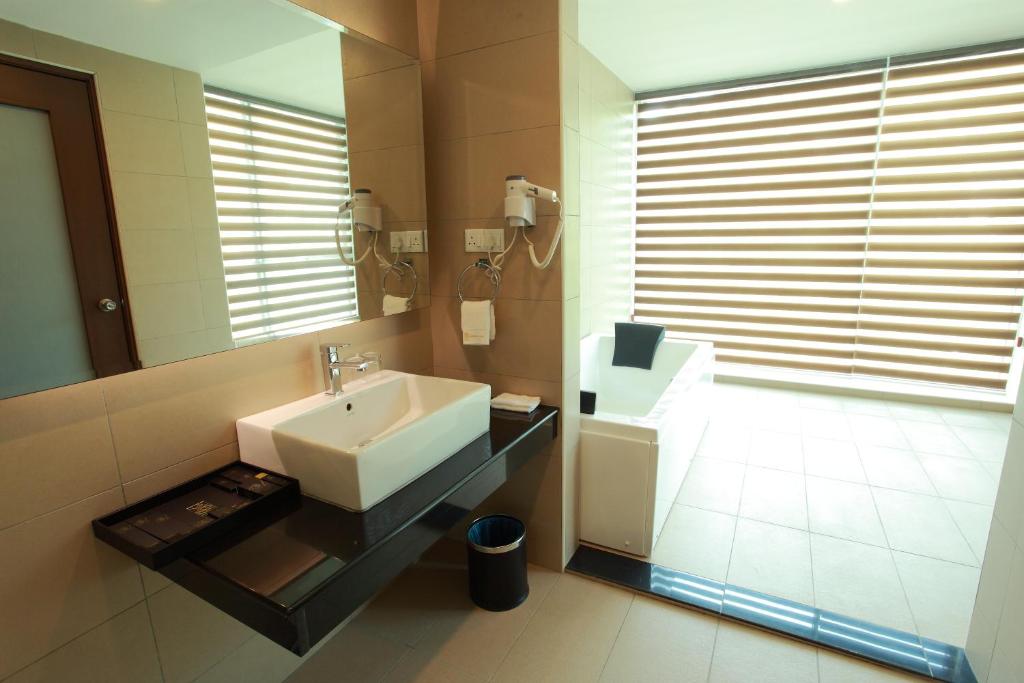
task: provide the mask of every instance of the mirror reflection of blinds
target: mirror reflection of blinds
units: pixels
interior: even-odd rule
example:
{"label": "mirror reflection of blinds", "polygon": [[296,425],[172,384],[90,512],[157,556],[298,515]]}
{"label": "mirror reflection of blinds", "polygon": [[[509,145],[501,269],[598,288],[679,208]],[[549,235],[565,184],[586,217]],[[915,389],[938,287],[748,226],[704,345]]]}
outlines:
{"label": "mirror reflection of blinds", "polygon": [[714,341],[719,362],[929,382],[973,388],[1005,390],[1024,292],[1024,51],[1016,50],[723,89],[641,99],[638,105],[635,320],[662,324],[675,336]]}
{"label": "mirror reflection of blinds", "polygon": [[[221,90],[207,89],[206,110],[232,335],[236,343],[243,345],[328,327],[357,316],[355,274],[337,255],[334,232],[338,205],[350,195],[345,122],[333,117],[295,110]],[[342,237],[342,244],[351,244],[351,230]]]}

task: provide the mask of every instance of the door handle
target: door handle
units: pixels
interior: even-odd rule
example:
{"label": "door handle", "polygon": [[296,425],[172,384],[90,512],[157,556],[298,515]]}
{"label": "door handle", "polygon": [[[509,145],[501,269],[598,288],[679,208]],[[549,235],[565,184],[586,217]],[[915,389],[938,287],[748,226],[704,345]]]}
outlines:
{"label": "door handle", "polygon": [[115,311],[118,307],[118,303],[110,298],[103,298],[98,301],[97,304],[98,309],[103,312],[108,313]]}

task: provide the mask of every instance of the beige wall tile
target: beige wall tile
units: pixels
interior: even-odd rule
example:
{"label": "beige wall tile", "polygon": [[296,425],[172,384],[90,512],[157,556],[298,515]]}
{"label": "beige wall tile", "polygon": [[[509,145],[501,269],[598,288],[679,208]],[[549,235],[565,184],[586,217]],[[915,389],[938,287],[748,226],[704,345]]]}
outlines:
{"label": "beige wall tile", "polygon": [[559,124],[558,65],[558,41],[556,31],[479,49],[423,64],[424,92],[424,128],[428,138],[446,140]]}
{"label": "beige wall tile", "polygon": [[374,202],[382,208],[383,220],[387,222],[426,221],[427,217],[424,183],[424,151],[421,144],[351,153],[349,157],[350,169],[350,185],[354,188],[370,188],[373,192]]}
{"label": "beige wall tile", "polygon": [[450,368],[552,381],[558,381],[561,376],[561,306],[559,302],[531,301],[510,299],[501,301],[495,308],[497,335],[490,346],[462,346],[459,299],[445,298],[434,295],[431,308],[435,368]]}
{"label": "beige wall tile", "polygon": [[137,339],[142,340],[163,337],[201,330],[206,328],[203,313],[202,298],[199,281],[134,286],[130,283],[129,292],[134,328]]}
{"label": "beige wall tile", "polygon": [[224,270],[219,229],[215,226],[211,227],[202,227],[194,229],[194,237],[198,270],[200,279],[224,279]]}
{"label": "beige wall tile", "polygon": [[179,124],[173,121],[139,116],[105,109],[102,113],[103,128],[108,160],[111,170],[116,171],[169,175],[185,175],[185,168]]}
{"label": "beige wall tile", "polygon": [[443,367],[436,367],[433,373],[437,376],[489,384],[492,388],[492,397],[505,392],[535,396],[539,396],[544,405],[561,406],[562,394],[562,384],[558,381],[547,381],[514,376]]}
{"label": "beige wall tile", "polygon": [[223,277],[200,281],[203,304],[203,312],[206,328],[218,328],[230,325],[226,286]]}
{"label": "beige wall tile", "polygon": [[6,680],[9,683],[54,683],[66,681],[102,681],[110,683],[161,683],[162,679],[147,609],[144,604],[140,603],[108,621],[87,632]]}
{"label": "beige wall tile", "polygon": [[[432,366],[432,342],[430,332],[430,311],[428,307],[384,318],[378,318],[324,330],[317,333],[318,344],[346,342],[351,345],[346,351],[357,353],[376,351],[382,353],[384,366],[389,369],[415,373],[419,373]],[[317,369],[317,388],[322,389],[319,371],[319,356],[317,347],[312,361]]]}
{"label": "beige wall tile", "polygon": [[183,588],[173,584],[165,589],[148,598],[154,634],[166,683],[183,683],[193,680],[243,644],[253,636],[254,632],[246,626]]}
{"label": "beige wall tile", "polygon": [[206,127],[204,87],[201,77],[197,72],[174,68],[172,69],[174,90],[177,107],[177,120]]}
{"label": "beige wall tile", "polygon": [[254,346],[103,379],[115,446],[123,479],[130,481],[236,441],[235,422],[238,418],[309,395],[316,390],[313,368],[313,334]]}
{"label": "beige wall tile", "polygon": [[35,50],[32,30],[25,26],[0,19],[0,51],[28,57],[35,57]]}
{"label": "beige wall tile", "polygon": [[211,343],[210,338],[210,331],[205,329],[181,334],[142,340],[137,344],[142,365],[146,368],[195,357],[231,348],[231,344],[218,346]]}
{"label": "beige wall tile", "polygon": [[419,55],[417,32],[416,0],[350,0],[340,3],[336,0],[291,0],[294,4],[319,14],[353,30],[414,57]]}
{"label": "beige wall tile", "polygon": [[134,480],[126,481],[123,486],[126,501],[129,505],[203,475],[217,468],[239,460],[238,444],[234,442],[224,446],[160,470],[154,473]]}
{"label": "beige wall tile", "polygon": [[[430,142],[427,151],[427,188],[430,219],[504,218],[504,178],[513,174],[525,174],[533,182],[560,192],[560,127],[556,125],[464,139]],[[558,215],[557,206],[541,201],[537,203],[537,215]]]}
{"label": "beige wall tile", "polygon": [[563,148],[562,159],[563,181],[564,194],[562,200],[565,206],[565,214],[572,216],[579,216],[581,212],[580,201],[580,187],[581,183],[580,172],[580,137],[578,132],[564,125],[562,131],[562,142]]}
{"label": "beige wall tile", "polygon": [[579,41],[579,10],[580,0],[559,0],[559,28],[575,41]]}
{"label": "beige wall tile", "polygon": [[540,681],[597,680],[633,599],[633,593],[569,574],[563,574],[498,671],[495,681]]}
{"label": "beige wall tile", "polygon": [[135,562],[93,537],[90,521],[123,505],[122,490],[118,487],[0,532],[0,543],[5,550],[0,555],[0,602],[4,607],[0,612],[0,677],[8,676],[142,600],[142,588]]}
{"label": "beige wall tile", "polygon": [[219,227],[214,186],[212,178],[187,178],[187,185],[188,205],[192,227],[198,230],[217,230]]}
{"label": "beige wall tile", "polygon": [[197,125],[186,123],[179,123],[182,151],[186,175],[195,178],[212,178],[212,171],[208,132],[205,124]]}
{"label": "beige wall tile", "polygon": [[551,0],[527,0],[517,3],[483,3],[476,0],[420,0],[418,4],[421,58],[426,61],[556,30],[558,26],[558,3]]}
{"label": "beige wall tile", "polygon": [[562,237],[563,283],[562,295],[566,300],[578,297],[580,292],[581,248],[581,234],[578,216],[566,216]]}
{"label": "beige wall tile", "polygon": [[344,81],[349,152],[356,152],[393,147],[421,145],[423,140],[420,70],[418,64]]}
{"label": "beige wall tile", "polygon": [[120,239],[128,284],[133,287],[193,280],[198,279],[198,273],[193,232],[189,227],[183,229],[171,230],[131,230],[123,232]]}
{"label": "beige wall tile", "polygon": [[343,36],[341,43],[344,79],[352,79],[413,64],[415,60],[407,55],[354,37],[348,39]]}
{"label": "beige wall tile", "polygon": [[109,489],[120,484],[100,382],[86,382],[51,390],[0,400],[0,470],[7,475],[0,480],[0,530]]}
{"label": "beige wall tile", "polygon": [[123,232],[133,230],[165,230],[186,229],[191,227],[186,179],[182,177],[129,172],[112,172],[111,181],[118,227]]}
{"label": "beige wall tile", "polygon": [[78,69],[94,72],[101,106],[105,109],[147,117],[174,120],[178,117],[172,74],[170,67],[48,33],[35,31],[35,40],[37,55],[39,59]]}

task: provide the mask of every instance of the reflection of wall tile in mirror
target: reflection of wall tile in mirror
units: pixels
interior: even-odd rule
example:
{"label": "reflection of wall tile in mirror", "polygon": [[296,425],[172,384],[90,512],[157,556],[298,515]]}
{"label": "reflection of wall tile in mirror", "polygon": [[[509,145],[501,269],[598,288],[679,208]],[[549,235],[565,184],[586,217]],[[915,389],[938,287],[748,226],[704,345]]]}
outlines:
{"label": "reflection of wall tile in mirror", "polygon": [[0,414],[0,469],[8,475],[0,480],[0,530],[116,486],[119,482],[104,400],[99,382],[84,383],[5,399]]}
{"label": "reflection of wall tile in mirror", "polygon": [[427,216],[424,192],[423,149],[422,145],[414,145],[350,153],[350,184],[354,188],[366,187],[373,191],[374,202],[382,207],[384,222],[399,221],[425,221]]}
{"label": "reflection of wall tile in mirror", "polygon": [[181,360],[185,358],[192,358],[227,349],[233,346],[230,342],[230,333],[228,333],[228,344],[215,345],[210,339],[211,330],[204,330],[195,331],[142,340],[137,343],[140,359],[144,367],[151,367]]}
{"label": "reflection of wall tile in mirror", "polygon": [[158,175],[143,173],[114,172],[110,175],[118,226],[121,231],[138,230],[188,229],[191,225],[186,179],[178,176]]}
{"label": "reflection of wall tile in mirror", "polygon": [[222,255],[219,229],[215,226],[197,228],[193,231],[196,248],[196,256],[200,278],[207,279],[224,278],[224,269]]}
{"label": "reflection of wall tile in mirror", "polygon": [[171,68],[158,63],[115,52],[38,30],[35,34],[37,58],[78,69],[83,69],[96,73],[96,82],[102,109],[168,120],[177,120],[177,104]]}
{"label": "reflection of wall tile in mirror", "polygon": [[132,230],[123,232],[120,238],[127,279],[133,293],[138,286],[194,280],[198,279],[193,231],[187,228],[176,230]]}
{"label": "reflection of wall tile in mirror", "polygon": [[0,545],[5,549],[0,555],[0,603],[5,607],[0,613],[0,678],[7,676],[141,600],[142,588],[135,562],[93,537],[90,521],[123,505],[122,490],[118,487],[0,532]]}
{"label": "reflection of wall tile in mirror", "polygon": [[420,0],[418,4],[420,57],[427,61],[488,46],[507,42],[558,29],[558,4],[566,4],[547,0],[523,0],[513,3],[488,3],[477,0]]}
{"label": "reflection of wall tile in mirror", "polygon": [[132,318],[137,338],[142,340],[201,330],[205,328],[200,285],[198,281],[137,286],[131,289]]}
{"label": "reflection of wall tile in mirror", "polygon": [[174,68],[172,72],[177,105],[177,119],[182,122],[206,126],[204,89],[201,77],[197,72]]}
{"label": "reflection of wall tile in mirror", "polygon": [[212,228],[216,230],[219,226],[218,221],[214,185],[211,178],[198,178],[192,177],[187,179],[188,204],[191,218],[192,227],[197,229],[204,228]]}
{"label": "reflection of wall tile in mirror", "polygon": [[35,50],[32,31],[24,26],[0,19],[0,51],[30,57],[35,57]]}
{"label": "reflection of wall tile in mirror", "polygon": [[203,313],[207,329],[230,325],[227,296],[224,279],[200,280],[203,305]]}
{"label": "reflection of wall tile in mirror", "polygon": [[180,127],[185,171],[186,175],[195,178],[207,178],[212,177],[212,173],[208,132],[205,125],[195,125],[181,122]]}
{"label": "reflection of wall tile in mirror", "polygon": [[138,116],[111,111],[103,111],[102,118],[109,165],[113,171],[122,171],[169,175],[185,175],[185,168],[179,126],[176,122]]}
{"label": "reflection of wall tile in mirror", "polygon": [[129,681],[133,683],[158,683],[162,681],[158,657],[151,629],[148,610],[142,602],[87,632],[8,679],[5,683],[44,683],[48,681],[83,681],[83,672],[88,672],[88,679],[96,681]]}
{"label": "reflection of wall tile in mirror", "polygon": [[225,354],[216,354],[103,379],[115,447],[123,480],[130,481],[235,441],[235,419],[314,393],[315,380],[312,335],[303,335],[285,340],[242,348]]}
{"label": "reflection of wall tile in mirror", "polygon": [[343,70],[345,79],[352,79],[413,64],[414,60],[405,54],[387,49],[377,45],[354,38],[348,38],[342,37]]}
{"label": "reflection of wall tile in mirror", "polygon": [[[426,130],[429,136],[444,139],[452,139],[560,124],[558,84],[558,35],[553,32],[513,42],[497,45],[423,64],[423,80],[433,86],[425,89],[424,105]],[[535,77],[539,73],[550,73],[551,77]]]}
{"label": "reflection of wall tile in mirror", "polygon": [[420,77],[420,70],[418,64],[345,81],[346,117],[348,124],[349,153],[374,149],[422,144],[422,131]]}

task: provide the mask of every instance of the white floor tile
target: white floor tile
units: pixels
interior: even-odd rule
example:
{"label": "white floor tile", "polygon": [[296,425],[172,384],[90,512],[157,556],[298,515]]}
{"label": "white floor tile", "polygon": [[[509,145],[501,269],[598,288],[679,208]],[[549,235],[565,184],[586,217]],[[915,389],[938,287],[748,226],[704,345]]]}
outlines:
{"label": "white floor tile", "polygon": [[1003,462],[985,461],[983,460],[979,461],[984,468],[994,480],[998,482],[1002,475]]}
{"label": "white floor tile", "polygon": [[807,530],[807,514],[805,484],[805,479],[803,475],[777,470],[747,466],[739,512],[740,516],[799,529]]}
{"label": "white floor tile", "polygon": [[946,407],[940,407],[939,411],[943,420],[947,425],[954,426],[989,428],[1008,431],[1010,415],[1006,413],[999,413],[991,411]]}
{"label": "white floor tile", "polygon": [[680,683],[704,683],[707,679],[714,651],[718,622],[715,618],[657,600],[638,595],[632,603],[600,678],[601,683],[632,683],[636,681],[676,681]]}
{"label": "white floor tile", "polygon": [[817,409],[801,408],[800,413],[802,435],[809,436],[845,440],[852,440],[852,435],[849,426],[847,416],[844,412]]}
{"label": "white floor tile", "polygon": [[801,413],[799,407],[787,406],[775,406],[767,404],[755,408],[755,414],[751,416],[750,425],[756,428],[771,430],[777,432],[796,434],[801,434]]}
{"label": "white floor tile", "polygon": [[843,409],[843,404],[840,397],[826,394],[812,393],[800,393],[798,400],[800,407],[807,408],[828,410],[839,411]]}
{"label": "white floor tile", "polygon": [[887,547],[886,538],[876,511],[870,488],[866,485],[813,477],[806,478],[809,524],[811,533],[821,534],[858,542]]}
{"label": "white floor tile", "polygon": [[971,453],[954,431],[943,423],[926,422],[911,420],[899,420],[899,424],[914,451],[961,457],[971,457]]}
{"label": "white floor tile", "polygon": [[985,428],[954,426],[952,429],[956,435],[967,447],[972,454],[980,460],[996,462],[1002,462],[1006,452],[1008,433],[1001,430]]}
{"label": "white floor tile", "polygon": [[993,514],[993,506],[952,500],[943,500],[952,517],[967,541],[980,565],[984,558]]}
{"label": "white floor tile", "polygon": [[719,626],[709,683],[816,683],[818,679],[816,650],[809,646],[751,628],[722,621]]}
{"label": "white floor tile", "polygon": [[857,483],[868,483],[862,466],[857,449],[853,442],[813,437],[804,437],[803,441],[804,463],[804,470],[807,475],[836,479]]}
{"label": "white floor tile", "polygon": [[747,459],[751,436],[751,428],[743,426],[737,426],[734,420],[713,418],[706,429],[698,449],[698,456],[741,463],[745,463]]}
{"label": "white floor tile", "polygon": [[885,416],[890,416],[890,412],[888,407],[884,401],[875,399],[856,397],[844,397],[841,399],[844,410],[848,413],[868,415]]}
{"label": "white floor tile", "polygon": [[979,579],[979,569],[895,551],[894,558],[921,636],[960,646],[965,645]]}
{"label": "white floor tile", "polygon": [[728,574],[728,581],[739,586],[811,605],[814,597],[811,567],[809,536],[807,532],[741,518],[738,520],[732,556]]}
{"label": "white floor tile", "polygon": [[943,419],[937,407],[909,402],[897,401],[887,401],[891,416],[901,419],[938,423],[942,423]]}
{"label": "white floor tile", "polygon": [[735,515],[738,511],[742,490],[745,466],[737,463],[719,461],[696,456],[691,464],[677,498],[677,503]]}
{"label": "white floor tile", "polygon": [[915,626],[891,552],[888,548],[883,548],[812,534],[811,539],[816,607],[913,633]]}
{"label": "white floor tile", "polygon": [[926,472],[913,451],[877,446],[869,446],[863,445],[858,448],[863,466],[870,484],[874,486],[909,492],[936,495],[936,491]]}
{"label": "white floor tile", "polygon": [[727,574],[736,520],[732,515],[681,505],[673,505],[667,521],[651,557],[653,563],[716,580],[725,581]]}
{"label": "white floor tile", "polygon": [[909,449],[910,445],[895,419],[885,417],[866,415],[850,414],[849,419],[854,440],[859,444],[864,444]]}
{"label": "white floor tile", "polygon": [[940,498],[879,488],[873,488],[872,491],[890,547],[901,551],[969,565],[975,564],[974,555]]}
{"label": "white floor tile", "polygon": [[995,499],[997,483],[979,462],[971,459],[925,454],[919,454],[918,458],[940,496],[950,499],[992,505]]}
{"label": "white floor tile", "polygon": [[802,440],[799,434],[783,433],[766,430],[756,430],[752,433],[747,463],[751,465],[799,473],[803,473],[803,463]]}

